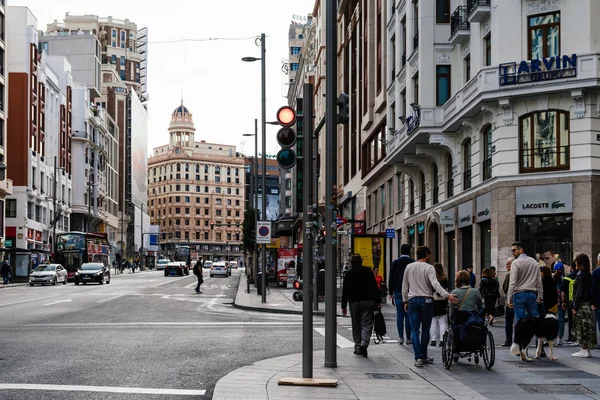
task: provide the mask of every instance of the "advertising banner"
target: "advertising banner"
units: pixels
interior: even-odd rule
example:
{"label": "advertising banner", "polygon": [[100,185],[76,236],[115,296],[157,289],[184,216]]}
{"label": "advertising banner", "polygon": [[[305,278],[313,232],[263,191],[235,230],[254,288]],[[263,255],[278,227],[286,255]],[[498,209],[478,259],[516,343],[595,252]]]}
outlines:
{"label": "advertising banner", "polygon": [[277,262],[277,282],[287,282],[288,271],[294,274],[296,273],[297,253],[297,249],[281,249],[281,248],[277,250],[278,259]]}
{"label": "advertising banner", "polygon": [[359,254],[362,258],[362,265],[371,268],[378,267],[378,274],[384,279],[385,269],[385,237],[377,235],[352,235],[352,254]]}

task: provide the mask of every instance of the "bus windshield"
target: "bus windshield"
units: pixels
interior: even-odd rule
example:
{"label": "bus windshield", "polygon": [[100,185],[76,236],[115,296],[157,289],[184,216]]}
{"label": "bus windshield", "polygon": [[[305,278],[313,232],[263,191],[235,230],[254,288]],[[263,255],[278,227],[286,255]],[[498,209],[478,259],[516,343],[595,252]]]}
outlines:
{"label": "bus windshield", "polygon": [[92,262],[110,265],[110,246],[106,234],[87,233],[79,232],[68,232],[56,236],[56,262],[62,265],[68,272],[68,277],[72,278],[77,270],[83,263]]}

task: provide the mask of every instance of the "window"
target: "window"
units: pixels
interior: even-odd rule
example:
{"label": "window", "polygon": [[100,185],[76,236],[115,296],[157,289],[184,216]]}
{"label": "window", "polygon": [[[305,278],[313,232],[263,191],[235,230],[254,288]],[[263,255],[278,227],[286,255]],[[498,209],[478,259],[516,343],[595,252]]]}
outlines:
{"label": "window", "polygon": [[447,157],[446,170],[446,180],[447,184],[446,193],[446,198],[451,198],[454,194],[454,188],[453,169],[452,158],[450,154],[449,153]]}
{"label": "window", "polygon": [[383,25],[382,4],[382,0],[377,0],[376,28],[376,58],[377,56],[376,84],[377,94],[379,95],[381,91],[383,83],[383,73],[382,57],[383,59],[382,50],[382,37]]}
{"label": "window", "polygon": [[381,210],[381,219],[385,219],[385,207],[386,195],[385,191],[386,189],[385,185],[381,185],[380,189],[379,193],[380,191]]}
{"label": "window", "polygon": [[418,72],[413,79],[413,95],[414,103],[418,104],[419,102],[419,77]]}
{"label": "window", "polygon": [[285,182],[285,189],[287,190],[291,190],[291,179],[286,179]]}
{"label": "window", "polygon": [[449,100],[451,92],[451,67],[448,65],[438,65],[436,68],[436,80],[437,84],[436,97],[437,105],[439,106],[445,104]]}
{"label": "window", "polygon": [[409,215],[413,215],[415,212],[415,205],[414,198],[415,192],[414,187],[414,183],[412,178],[410,178],[409,181],[409,197],[410,203]]}
{"label": "window", "polygon": [[560,55],[560,12],[534,16],[529,17],[529,33],[528,37],[529,43],[529,51],[528,53],[529,59],[541,59]]}
{"label": "window", "polygon": [[434,162],[432,165],[432,197],[432,204],[434,205],[438,203],[439,201],[439,188],[438,169],[437,164]]}
{"label": "window", "polygon": [[111,58],[111,60],[112,64],[116,64],[117,62],[117,56],[113,54]]}
{"label": "window", "polygon": [[421,211],[425,209],[426,207],[426,186],[425,177],[423,172],[420,172],[420,205],[419,210]]}
{"label": "window", "polygon": [[403,207],[403,202],[404,198],[403,191],[403,182],[402,175],[400,174],[396,174],[397,192],[397,211],[402,211]]}
{"label": "window", "polygon": [[436,23],[440,24],[443,23],[450,23],[450,0],[436,0]]}
{"label": "window", "polygon": [[492,63],[492,52],[491,45],[492,47],[491,38],[491,34],[489,34],[484,38],[484,42],[485,54],[484,52],[485,58],[485,66],[490,66]]}
{"label": "window", "polygon": [[463,190],[467,190],[467,189],[471,188],[471,166],[472,168],[471,161],[471,139],[466,139],[463,145]]}
{"label": "window", "polygon": [[290,63],[290,70],[293,71],[298,71],[299,65],[298,63]]}
{"label": "window", "polygon": [[393,213],[393,179],[389,179],[387,183],[387,187],[388,199],[387,198],[388,215],[394,214]]}
{"label": "window", "polygon": [[216,166],[215,169],[215,175],[219,175],[221,172],[221,168],[218,166]]}
{"label": "window", "polygon": [[6,218],[16,218],[17,216],[17,200],[15,199],[8,199],[7,198],[5,208],[6,206]]}
{"label": "window", "polygon": [[125,66],[126,64],[126,60],[124,56],[121,56],[120,59],[120,64],[121,66]]}
{"label": "window", "polygon": [[285,204],[286,208],[291,208],[291,198],[290,196],[286,196],[285,200]]}
{"label": "window", "polygon": [[484,181],[492,177],[492,154],[493,150],[492,148],[493,144],[492,137],[492,128],[491,124],[486,126],[483,132],[483,179]]}
{"label": "window", "polygon": [[375,131],[367,141],[363,144],[362,159],[362,165],[363,177],[367,174],[386,157],[386,151],[383,145],[383,140],[385,137],[385,123],[378,128]]}
{"label": "window", "polygon": [[291,55],[299,55],[301,50],[301,47],[291,47],[290,51]]}
{"label": "window", "polygon": [[471,78],[471,61],[470,54],[466,56],[464,60],[465,78],[465,83],[467,83]]}
{"label": "window", "polygon": [[569,112],[558,110],[550,110],[533,112],[520,118],[520,172],[533,172],[539,170],[548,170],[569,169],[570,157],[569,145],[570,139],[570,131]]}

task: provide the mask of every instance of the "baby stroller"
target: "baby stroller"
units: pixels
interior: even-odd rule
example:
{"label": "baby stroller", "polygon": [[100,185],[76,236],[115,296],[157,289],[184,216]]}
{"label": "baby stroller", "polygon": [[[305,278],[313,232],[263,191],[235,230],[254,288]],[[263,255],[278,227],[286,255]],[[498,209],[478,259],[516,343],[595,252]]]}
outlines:
{"label": "baby stroller", "polygon": [[482,358],[486,369],[490,370],[495,362],[495,351],[493,335],[488,329],[487,322],[484,317],[485,308],[476,314],[464,311],[455,311],[453,318],[447,317],[449,319],[448,328],[444,334],[442,350],[442,361],[445,368],[449,370],[453,362],[458,362],[458,358],[467,358],[469,362],[473,357],[475,364],[479,364],[480,357]]}

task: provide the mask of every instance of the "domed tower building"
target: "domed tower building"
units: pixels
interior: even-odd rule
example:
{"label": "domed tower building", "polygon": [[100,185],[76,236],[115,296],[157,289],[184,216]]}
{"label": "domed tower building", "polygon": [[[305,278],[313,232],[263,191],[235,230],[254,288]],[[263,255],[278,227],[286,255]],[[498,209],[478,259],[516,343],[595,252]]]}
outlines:
{"label": "domed tower building", "polygon": [[196,132],[192,114],[184,105],[182,100],[181,104],[173,111],[169,128],[169,144],[154,148],[153,154],[148,160],[148,209],[152,225],[159,225],[160,255],[178,259],[189,250],[192,260],[200,256],[212,260],[236,260],[242,256],[242,224],[244,212],[244,158],[233,145],[209,143],[203,140],[196,141]]}

